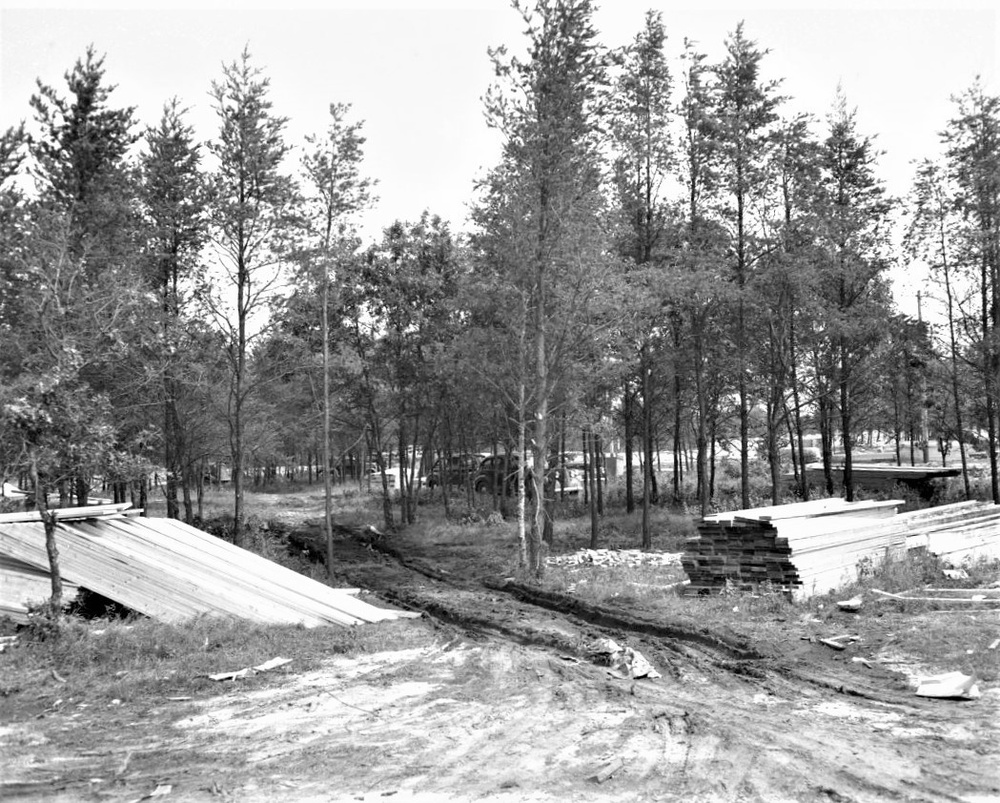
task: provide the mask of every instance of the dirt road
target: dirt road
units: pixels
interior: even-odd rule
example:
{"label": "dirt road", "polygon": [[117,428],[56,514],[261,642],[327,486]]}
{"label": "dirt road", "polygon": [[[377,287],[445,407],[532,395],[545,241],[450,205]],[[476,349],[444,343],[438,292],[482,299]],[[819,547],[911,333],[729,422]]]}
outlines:
{"label": "dirt road", "polygon": [[[318,671],[297,674],[293,665],[276,673],[272,685],[248,693],[234,682],[223,695],[135,710],[83,711],[4,729],[3,743],[17,748],[6,757],[8,778],[33,780],[4,786],[9,800],[136,800],[159,789],[165,800],[304,801],[312,800],[671,801],[1000,801],[1000,690],[986,688],[981,699],[964,702],[918,699],[897,664],[873,662],[871,667],[832,658],[830,649],[803,640],[767,655],[730,636],[697,631],[540,595],[513,584],[490,588],[424,556],[404,562],[351,538],[338,541],[338,569],[346,579],[398,604],[429,611],[430,617],[405,626],[424,629],[418,647],[352,659],[333,657]],[[627,679],[592,660],[591,645],[608,637],[643,654],[662,675],[656,679]]]}

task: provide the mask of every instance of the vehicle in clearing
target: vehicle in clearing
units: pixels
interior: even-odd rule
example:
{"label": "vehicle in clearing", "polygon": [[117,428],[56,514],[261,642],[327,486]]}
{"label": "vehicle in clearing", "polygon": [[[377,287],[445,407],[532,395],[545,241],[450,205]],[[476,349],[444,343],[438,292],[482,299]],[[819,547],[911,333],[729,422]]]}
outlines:
{"label": "vehicle in clearing", "polygon": [[[520,461],[517,455],[506,456],[501,454],[486,457],[480,463],[473,480],[473,488],[478,493],[488,493],[492,495],[498,495],[502,494],[510,496],[516,495],[519,465]],[[526,493],[530,494],[530,483],[528,483]]]}
{"label": "vehicle in clearing", "polygon": [[480,463],[481,458],[477,455],[468,453],[463,453],[444,458],[440,458],[435,461],[430,471],[423,480],[423,484],[432,489],[439,485],[456,486],[464,486],[475,473]]}
{"label": "vehicle in clearing", "polygon": [[[519,459],[516,455],[497,455],[484,458],[475,474],[473,481],[474,490],[478,493],[503,494],[510,496],[516,495]],[[582,465],[553,466],[548,470],[557,492],[561,491],[570,494],[579,493],[583,487],[583,470]],[[529,464],[525,469],[526,494],[529,498],[533,496],[532,468]]]}

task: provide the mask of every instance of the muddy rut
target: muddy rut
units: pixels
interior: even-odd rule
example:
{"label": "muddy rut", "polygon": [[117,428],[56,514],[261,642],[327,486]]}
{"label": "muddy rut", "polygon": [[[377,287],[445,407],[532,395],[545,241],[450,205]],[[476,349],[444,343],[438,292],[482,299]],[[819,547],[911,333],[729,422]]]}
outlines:
{"label": "muddy rut", "polygon": [[[598,698],[603,706],[620,705],[627,714],[614,728],[605,748],[610,760],[621,760],[630,793],[653,799],[762,800],[1000,800],[1000,694],[994,689],[970,703],[916,698],[906,677],[879,664],[866,666],[832,661],[828,648],[802,642],[785,651],[764,651],[734,635],[686,628],[593,605],[508,580],[464,579],[421,558],[407,557],[384,540],[355,534],[356,560],[346,544],[338,567],[349,579],[401,605],[422,610],[468,639],[519,645],[525,654],[545,663],[530,694],[541,709],[574,712],[586,721]],[[593,662],[587,646],[605,636],[642,652],[664,676],[658,680],[621,680]],[[572,742],[574,727],[569,720],[556,728],[553,720],[543,753]]]}
{"label": "muddy rut", "polygon": [[[802,640],[765,649],[732,633],[718,633],[592,605],[505,579],[475,577],[468,564],[432,544],[400,546],[365,532],[343,531],[335,541],[338,581],[368,590],[369,599],[423,611],[427,617],[389,625],[406,629],[406,647],[352,657],[331,654],[317,670],[299,670],[293,662],[256,687],[234,682],[195,699],[46,712],[44,717],[0,725],[0,798],[23,801],[136,801],[156,794],[168,801],[538,801],[729,801],[733,803],[825,801],[1000,801],[1000,692],[987,687],[979,700],[960,702],[916,698],[905,676],[875,661],[870,668],[832,657],[829,649]],[[592,645],[608,637],[643,654],[662,676],[654,679],[625,677],[599,662]],[[296,550],[316,551],[313,534],[306,530],[290,537]]]}

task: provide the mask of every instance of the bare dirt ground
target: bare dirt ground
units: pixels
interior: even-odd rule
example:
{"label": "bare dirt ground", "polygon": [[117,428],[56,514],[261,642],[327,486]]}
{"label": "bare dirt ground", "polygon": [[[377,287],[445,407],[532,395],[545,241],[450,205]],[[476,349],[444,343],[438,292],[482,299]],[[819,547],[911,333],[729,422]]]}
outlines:
{"label": "bare dirt ground", "polygon": [[[795,638],[763,650],[730,635],[680,628],[636,613],[622,614],[502,581],[484,585],[427,543],[416,556],[387,553],[354,537],[337,540],[338,569],[345,580],[375,592],[390,603],[427,611],[429,617],[404,624],[422,631],[418,646],[354,658],[332,657],[318,671],[297,672],[293,663],[274,671],[270,684],[248,692],[237,680],[205,698],[104,709],[49,709],[18,723],[0,724],[4,799],[32,801],[129,801],[163,796],[165,800],[299,801],[354,800],[627,801],[1000,801],[1000,689],[985,687],[977,701],[932,700],[916,697],[905,658],[882,650],[876,637],[863,641],[869,666],[819,644]],[[640,651],[663,675],[657,679],[624,679],[591,660],[587,646],[603,636]]]}

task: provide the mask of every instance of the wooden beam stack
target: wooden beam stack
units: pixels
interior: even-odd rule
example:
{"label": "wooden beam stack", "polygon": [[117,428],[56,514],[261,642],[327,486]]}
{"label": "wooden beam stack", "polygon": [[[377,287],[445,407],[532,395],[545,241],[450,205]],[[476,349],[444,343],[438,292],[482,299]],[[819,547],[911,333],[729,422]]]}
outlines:
{"label": "wooden beam stack", "polygon": [[707,517],[699,526],[699,536],[687,540],[681,562],[690,580],[689,593],[717,592],[728,585],[756,591],[765,581],[797,598],[828,592],[857,579],[861,573],[875,569],[885,558],[900,558],[908,549],[923,548],[954,563],[973,556],[1000,557],[1000,507],[989,503],[969,502],[898,514],[902,501],[848,503],[838,498],[727,513]]}
{"label": "wooden beam stack", "polygon": [[[719,591],[728,585],[743,589],[757,589],[766,582],[795,596],[802,596],[836,587],[858,562],[876,553],[884,555],[886,550],[903,552],[906,538],[901,529],[884,526],[903,503],[899,500],[849,503],[841,499],[823,499],[816,501],[730,512],[707,517],[699,526],[699,535],[686,542],[682,564],[690,580],[689,593],[705,593]],[[859,538],[858,531],[867,531],[867,537]]]}
{"label": "wooden beam stack", "polygon": [[970,501],[910,512],[900,516],[908,523],[907,549],[923,549],[956,566],[967,560],[974,560],[978,558],[1000,559],[1000,506],[983,501]]}
{"label": "wooden beam stack", "polygon": [[[851,466],[854,486],[891,494],[898,485],[903,485],[917,491],[926,498],[930,498],[934,488],[931,480],[961,476],[961,469],[957,467],[911,466],[900,466],[874,463],[866,464],[857,463]],[[821,486],[825,480],[822,465],[811,464],[805,467],[806,478],[816,487]],[[831,469],[836,484],[843,484],[844,465],[834,465]]]}

